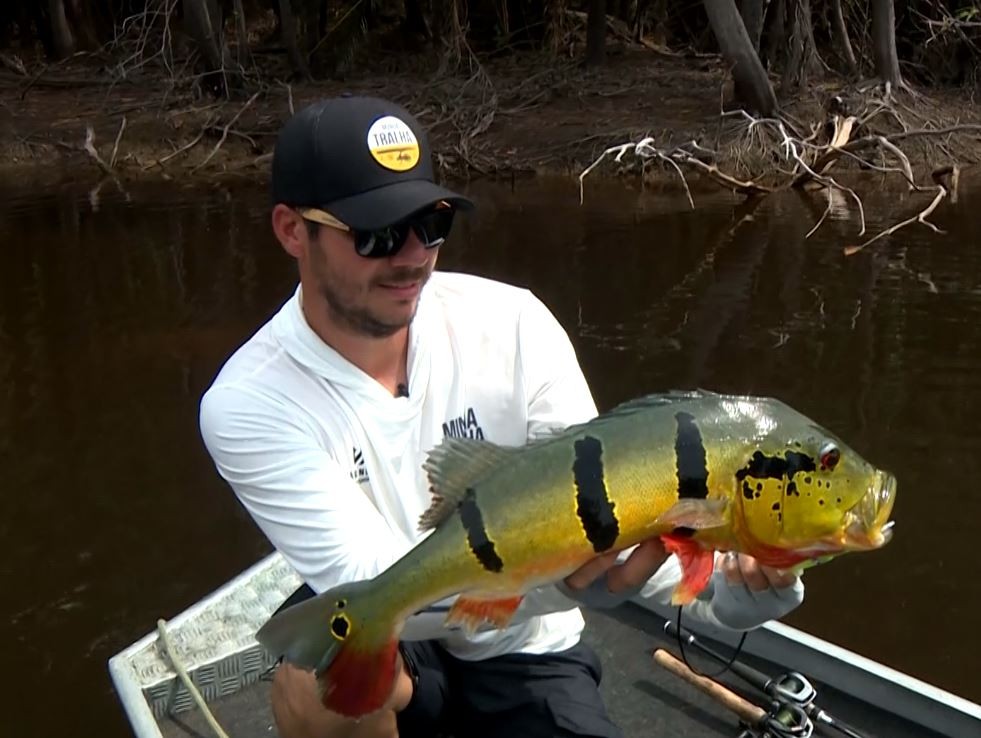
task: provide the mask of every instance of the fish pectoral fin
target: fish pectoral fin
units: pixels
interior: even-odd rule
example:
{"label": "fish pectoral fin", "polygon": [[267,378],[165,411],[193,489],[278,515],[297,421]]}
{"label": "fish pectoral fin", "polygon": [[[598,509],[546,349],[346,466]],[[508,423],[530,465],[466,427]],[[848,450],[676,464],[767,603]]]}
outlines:
{"label": "fish pectoral fin", "polygon": [[694,499],[686,498],[680,500],[655,520],[655,524],[659,527],[676,528],[680,527],[698,530],[723,526],[727,523],[726,513],[727,505],[727,499]]}
{"label": "fish pectoral fin", "polygon": [[495,595],[485,596],[476,593],[469,596],[460,596],[453,604],[446,618],[447,626],[460,625],[473,634],[483,623],[488,623],[498,628],[503,628],[508,625],[523,599],[523,595],[517,595],[501,597]]}
{"label": "fish pectoral fin", "polygon": [[672,594],[671,604],[675,606],[689,604],[706,587],[712,575],[714,567],[714,554],[712,550],[706,549],[690,537],[672,534],[665,534],[660,537],[666,551],[677,556],[679,560],[682,572],[682,578]]}

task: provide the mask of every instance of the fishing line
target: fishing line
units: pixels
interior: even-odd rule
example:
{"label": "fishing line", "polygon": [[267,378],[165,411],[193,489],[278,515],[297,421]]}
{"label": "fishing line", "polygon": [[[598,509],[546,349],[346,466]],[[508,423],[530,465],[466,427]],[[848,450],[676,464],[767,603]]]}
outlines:
{"label": "fishing line", "polygon": [[683,607],[679,605],[678,609],[676,635],[679,649],[682,659],[685,664],[692,672],[698,676],[709,678],[715,678],[729,671],[741,652],[748,632],[744,630],[732,655],[726,664],[716,672],[710,674],[699,671],[688,661],[682,637],[682,627]]}

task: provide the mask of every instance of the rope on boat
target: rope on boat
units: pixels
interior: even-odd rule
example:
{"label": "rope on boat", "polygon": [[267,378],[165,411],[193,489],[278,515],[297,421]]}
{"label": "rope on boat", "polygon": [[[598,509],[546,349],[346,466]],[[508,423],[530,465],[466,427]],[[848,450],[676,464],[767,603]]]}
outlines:
{"label": "rope on boat", "polygon": [[199,690],[193,683],[182,662],[178,657],[166,627],[166,621],[158,618],[157,629],[165,651],[171,662],[188,691],[210,726],[220,738],[229,738],[228,734],[224,731],[211,712]]}

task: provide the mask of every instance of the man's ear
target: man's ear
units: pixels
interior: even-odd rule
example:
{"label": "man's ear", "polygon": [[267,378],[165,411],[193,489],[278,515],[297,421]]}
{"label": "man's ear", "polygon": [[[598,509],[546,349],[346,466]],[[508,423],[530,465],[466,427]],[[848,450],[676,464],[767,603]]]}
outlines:
{"label": "man's ear", "polygon": [[271,216],[273,232],[285,251],[295,258],[300,259],[304,254],[308,238],[306,227],[300,215],[293,209],[279,202],[274,206]]}

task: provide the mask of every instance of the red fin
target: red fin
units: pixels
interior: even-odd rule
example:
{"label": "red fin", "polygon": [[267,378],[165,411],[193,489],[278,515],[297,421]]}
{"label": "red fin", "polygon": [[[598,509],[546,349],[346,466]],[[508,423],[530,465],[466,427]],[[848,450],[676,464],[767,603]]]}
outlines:
{"label": "red fin", "polygon": [[713,551],[702,548],[696,541],[689,537],[672,534],[661,535],[661,539],[667,552],[674,554],[678,557],[682,571],[682,580],[675,589],[672,595],[672,605],[682,605],[690,603],[707,585],[711,577],[714,567],[714,556]]}
{"label": "red fin", "polygon": [[475,597],[468,598],[461,596],[455,601],[448,614],[446,621],[447,625],[461,624],[469,630],[474,631],[485,622],[493,624],[498,628],[504,628],[510,621],[522,600],[522,595],[496,599],[483,599]]}
{"label": "red fin", "polygon": [[326,708],[348,717],[358,717],[379,710],[389,698],[394,686],[398,641],[393,639],[383,644],[381,648],[371,651],[360,648],[356,638],[343,646],[321,677],[321,684],[326,685],[320,699]]}

